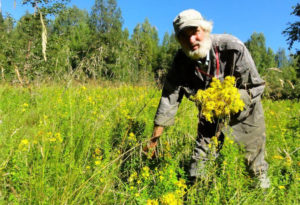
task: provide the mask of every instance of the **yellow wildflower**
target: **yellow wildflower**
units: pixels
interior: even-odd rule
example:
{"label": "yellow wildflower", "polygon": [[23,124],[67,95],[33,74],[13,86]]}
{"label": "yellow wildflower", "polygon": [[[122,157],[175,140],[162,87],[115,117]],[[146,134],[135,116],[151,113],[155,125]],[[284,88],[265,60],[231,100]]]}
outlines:
{"label": "yellow wildflower", "polygon": [[51,142],[55,142],[56,140],[56,138],[53,138],[53,137],[48,140]]}
{"label": "yellow wildflower", "polygon": [[186,189],[187,187],[186,183],[185,185],[185,180],[181,178],[178,182],[174,183],[180,188]]}
{"label": "yellow wildflower", "polygon": [[213,78],[209,88],[205,90],[198,90],[195,96],[190,98],[195,101],[197,106],[200,106],[202,114],[206,119],[208,121],[212,123],[213,117],[221,118],[225,118],[231,114],[239,113],[238,112],[243,110],[244,106],[244,102],[240,99],[240,95],[237,88],[234,86],[235,82],[235,77],[231,76],[227,76],[222,84],[219,79]]}
{"label": "yellow wildflower", "polygon": [[217,147],[218,145],[218,140],[216,136],[213,136],[211,139],[215,146]]}
{"label": "yellow wildflower", "polygon": [[29,141],[27,139],[23,139],[23,141],[22,139],[18,147],[19,149],[20,150],[25,151],[29,144]]}
{"label": "yellow wildflower", "polygon": [[292,159],[289,157],[287,157],[286,160],[286,164],[287,166],[291,166],[292,162]]}
{"label": "yellow wildflower", "polygon": [[95,150],[95,154],[98,155],[100,155],[101,151],[99,148],[96,148]]}
{"label": "yellow wildflower", "polygon": [[285,186],[279,185],[281,186],[278,186],[279,189],[285,189]]}
{"label": "yellow wildflower", "polygon": [[153,199],[148,199],[147,201],[147,205],[158,205],[159,204],[157,199],[151,200]]}
{"label": "yellow wildflower", "polygon": [[28,143],[30,142],[26,139],[23,139],[21,142],[21,144],[26,145],[30,144]]}
{"label": "yellow wildflower", "polygon": [[273,159],[281,159],[279,160],[285,159],[280,155],[275,155],[274,154]]}
{"label": "yellow wildflower", "polygon": [[162,204],[171,205],[177,205],[182,204],[180,200],[178,200],[174,194],[175,193],[169,193],[164,195],[163,195],[161,199]]}
{"label": "yellow wildflower", "polygon": [[55,136],[56,139],[60,142],[64,141],[63,140],[60,133],[56,133]]}
{"label": "yellow wildflower", "polygon": [[149,171],[149,167],[145,166],[144,168],[143,166],[143,170],[142,175],[144,178],[148,178],[150,176]]}
{"label": "yellow wildflower", "polygon": [[133,172],[128,179],[129,183],[130,182],[134,181],[137,177],[137,172]]}

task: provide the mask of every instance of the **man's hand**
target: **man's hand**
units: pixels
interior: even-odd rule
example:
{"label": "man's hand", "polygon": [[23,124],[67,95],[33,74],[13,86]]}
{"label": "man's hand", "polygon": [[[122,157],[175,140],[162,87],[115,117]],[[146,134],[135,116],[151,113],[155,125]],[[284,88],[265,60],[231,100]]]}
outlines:
{"label": "man's hand", "polygon": [[156,155],[156,147],[158,143],[158,140],[161,135],[163,132],[164,127],[160,126],[154,126],[153,133],[152,137],[151,138],[147,144],[147,145],[143,147],[143,153],[149,158],[154,158]]}

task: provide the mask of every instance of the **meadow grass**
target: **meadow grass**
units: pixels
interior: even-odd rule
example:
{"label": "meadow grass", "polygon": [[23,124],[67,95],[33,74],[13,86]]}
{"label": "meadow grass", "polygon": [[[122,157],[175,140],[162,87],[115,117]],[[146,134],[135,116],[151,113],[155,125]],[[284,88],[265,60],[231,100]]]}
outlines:
{"label": "meadow grass", "polygon": [[268,190],[261,190],[255,186],[255,180],[249,176],[244,163],[243,150],[231,141],[230,135],[226,139],[219,159],[208,164],[206,177],[192,185],[188,183],[187,171],[196,137],[197,117],[197,109],[193,103],[184,99],[179,109],[174,126],[167,127],[158,145],[158,158],[149,160],[142,152],[142,147],[152,134],[153,121],[162,91],[152,86],[134,86],[130,85],[114,86],[95,86],[88,85],[63,87],[59,85],[45,85],[26,88],[4,85],[0,88],[0,177],[0,204],[184,204],[299,204],[299,175],[300,103],[296,101],[279,101],[263,100],[267,129],[267,160],[270,166],[269,173],[272,185]]}

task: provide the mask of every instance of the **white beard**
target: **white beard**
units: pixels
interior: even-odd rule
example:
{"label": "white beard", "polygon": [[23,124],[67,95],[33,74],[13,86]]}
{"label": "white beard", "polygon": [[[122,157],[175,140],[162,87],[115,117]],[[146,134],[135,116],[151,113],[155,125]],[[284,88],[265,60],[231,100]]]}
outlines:
{"label": "white beard", "polygon": [[212,41],[208,34],[204,40],[200,42],[199,41],[195,44],[200,46],[199,47],[199,48],[193,51],[188,48],[184,46],[182,46],[182,48],[185,54],[189,57],[194,60],[202,58],[205,58],[207,55],[212,46]]}

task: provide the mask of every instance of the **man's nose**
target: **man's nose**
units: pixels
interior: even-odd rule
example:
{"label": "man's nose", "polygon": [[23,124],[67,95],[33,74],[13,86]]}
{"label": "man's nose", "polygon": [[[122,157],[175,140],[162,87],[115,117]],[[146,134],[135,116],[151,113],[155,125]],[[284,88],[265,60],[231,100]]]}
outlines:
{"label": "man's nose", "polygon": [[194,44],[196,40],[196,35],[191,35],[189,39],[191,44]]}

